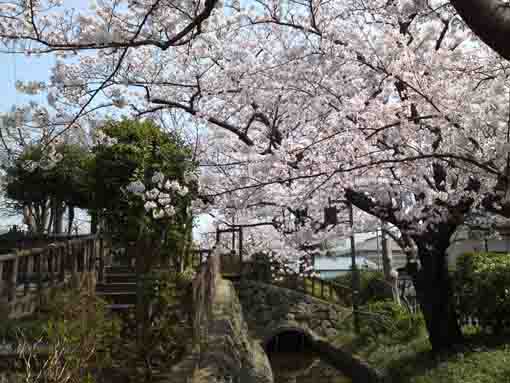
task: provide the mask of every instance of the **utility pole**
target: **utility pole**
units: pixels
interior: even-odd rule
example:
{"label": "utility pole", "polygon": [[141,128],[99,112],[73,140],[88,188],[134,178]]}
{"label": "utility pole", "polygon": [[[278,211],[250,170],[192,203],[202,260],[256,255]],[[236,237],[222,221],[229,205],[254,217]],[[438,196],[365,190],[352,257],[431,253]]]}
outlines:
{"label": "utility pole", "polygon": [[386,232],[387,228],[387,224],[383,221],[381,227],[382,258],[383,270],[384,275],[387,280],[389,280],[390,275],[392,268],[392,258],[391,249],[389,249],[387,236]]}
{"label": "utility pole", "polygon": [[350,238],[351,254],[351,259],[352,277],[351,281],[352,285],[352,298],[353,314],[354,328],[356,333],[359,334],[360,332],[359,311],[359,286],[360,284],[359,273],[356,262],[356,255],[355,240],[354,227],[353,206],[351,202],[347,202],[349,210],[349,222],[351,230]]}
{"label": "utility pole", "polygon": [[387,236],[388,224],[382,220],[381,230],[382,234],[382,252],[383,270],[385,281],[390,285],[391,289],[391,294],[395,303],[400,304],[400,298],[398,292],[398,276],[393,268],[392,255],[392,251],[390,241],[388,241],[388,234]]}
{"label": "utility pole", "polygon": [[333,203],[341,203],[348,208],[349,216],[348,221],[343,220],[343,223],[348,223],[351,231],[350,236],[351,258],[351,280],[352,300],[353,314],[354,328],[356,333],[360,334],[359,306],[360,276],[356,261],[356,251],[355,240],[354,225],[353,206],[351,202],[347,200],[333,200],[329,198],[328,199],[329,206],[324,209],[324,220],[326,225],[335,225],[339,223],[337,215],[338,212],[336,206],[332,206]]}

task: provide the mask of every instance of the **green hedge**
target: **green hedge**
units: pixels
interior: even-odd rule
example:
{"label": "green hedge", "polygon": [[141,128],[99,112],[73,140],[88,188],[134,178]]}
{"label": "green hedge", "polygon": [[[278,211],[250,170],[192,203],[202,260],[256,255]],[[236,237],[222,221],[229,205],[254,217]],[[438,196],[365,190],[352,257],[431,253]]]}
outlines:
{"label": "green hedge", "polygon": [[[384,279],[384,275],[382,271],[359,271],[360,279],[359,304],[363,305],[370,302],[383,301],[391,298],[391,294],[388,294],[388,290],[387,285]],[[333,280],[343,286],[351,287],[352,279],[352,273],[350,272],[336,278]],[[352,305],[352,297],[350,296],[345,297],[346,305]],[[342,295],[345,296],[344,292]]]}
{"label": "green hedge", "polygon": [[455,291],[457,298],[457,307],[461,320],[466,323],[475,321],[482,330],[489,330],[494,333],[499,333],[510,330],[510,254],[492,253],[473,253],[460,256],[457,261],[457,269],[455,273]]}

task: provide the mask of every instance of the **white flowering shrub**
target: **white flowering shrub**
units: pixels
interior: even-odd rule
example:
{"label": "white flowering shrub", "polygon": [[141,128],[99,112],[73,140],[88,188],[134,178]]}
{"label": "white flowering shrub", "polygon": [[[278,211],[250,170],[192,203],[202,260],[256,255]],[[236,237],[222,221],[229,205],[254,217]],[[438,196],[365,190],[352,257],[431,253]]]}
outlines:
{"label": "white flowering shrub", "polygon": [[108,134],[105,134],[103,130],[99,128],[94,133],[94,139],[97,144],[107,146],[105,147],[110,147],[118,143],[117,138],[109,136]]}
{"label": "white flowering shrub", "polygon": [[169,181],[162,172],[156,172],[151,179],[152,188],[147,187],[142,181],[138,180],[130,182],[125,189],[128,192],[140,197],[144,202],[144,210],[154,219],[172,218],[176,213],[175,207],[178,203],[176,196],[182,197],[186,197],[189,192],[188,186],[183,186],[176,180]]}

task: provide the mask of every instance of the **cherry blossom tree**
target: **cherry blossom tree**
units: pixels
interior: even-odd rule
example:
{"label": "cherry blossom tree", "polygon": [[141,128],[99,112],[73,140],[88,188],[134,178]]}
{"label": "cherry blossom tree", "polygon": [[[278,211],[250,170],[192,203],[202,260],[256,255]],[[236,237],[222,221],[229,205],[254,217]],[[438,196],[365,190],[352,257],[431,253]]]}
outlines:
{"label": "cherry blossom tree", "polygon": [[[275,38],[267,56],[261,43],[254,49],[260,57],[236,78],[247,102],[244,107],[230,108],[234,92],[223,91],[223,108],[236,115],[237,127],[228,129],[238,137],[218,133],[221,150],[228,151],[224,168],[242,180],[237,186],[220,184],[227,195],[240,201],[263,194],[260,189],[270,186],[272,200],[285,201],[288,205],[303,203],[312,196],[316,216],[327,202],[315,192],[320,189],[326,194],[346,198],[362,209],[397,226],[417,251],[422,267],[416,281],[434,349],[447,348],[460,338],[446,266],[445,252],[451,236],[472,209],[480,204],[483,196],[492,195],[497,180],[504,172],[507,155],[507,138],[508,94],[505,88],[505,64],[478,43],[460,23],[451,8],[407,8],[404,2],[398,12],[391,13],[388,9],[364,9],[362,14],[374,23],[385,23],[391,27],[368,27],[358,36],[329,20],[329,25],[318,17],[328,15],[336,21],[339,13],[325,7],[300,23],[292,17],[283,20],[279,11],[268,10],[269,15],[251,20],[252,24],[271,24]],[[304,37],[299,57],[289,57],[287,29],[318,35],[324,40],[315,41],[309,36]],[[198,115],[216,126],[219,118],[209,112],[210,108]],[[234,143],[238,138],[248,147],[246,156]],[[191,98],[187,110],[194,113],[196,107]],[[270,53],[276,51],[285,52],[276,59]],[[265,134],[257,137],[256,123]],[[212,190],[214,197],[221,197],[224,192]],[[357,184],[352,178],[371,179]],[[288,108],[290,96],[297,103]],[[236,166],[245,168],[236,173],[231,169]],[[337,54],[321,55],[329,49]],[[321,30],[321,25],[320,19],[329,29]],[[217,92],[212,103],[219,104]],[[445,84],[456,84],[451,91]],[[236,68],[242,67],[245,54]],[[168,107],[180,107],[167,102]]]}
{"label": "cherry blossom tree", "polygon": [[[56,113],[66,117],[67,127],[94,120],[105,111],[176,121],[200,132],[201,190],[204,201],[214,202],[215,210],[240,210],[247,226],[268,222],[264,230],[271,231],[271,243],[254,240],[258,247],[281,244],[280,257],[297,252],[329,237],[348,236],[351,229],[344,224],[328,225],[323,221],[323,210],[331,200],[346,200],[364,211],[397,227],[409,253],[419,257],[421,265],[416,282],[432,345],[437,351],[452,346],[460,336],[447,275],[445,251],[451,235],[472,211],[490,205],[504,214],[507,193],[510,139],[508,131],[509,97],[507,82],[508,64],[484,45],[460,19],[454,7],[444,1],[332,1],[310,0],[282,5],[279,1],[259,0],[251,8],[239,9],[237,4],[215,8],[215,2],[182,4],[164,1],[131,2],[127,8],[107,1],[90,12],[63,13],[60,5],[54,1],[21,3],[2,7],[0,38],[7,43],[14,41],[29,54],[55,53],[59,58],[50,81],[42,87]],[[285,214],[301,223],[285,234]],[[370,225],[371,221],[364,218],[358,225]]]}

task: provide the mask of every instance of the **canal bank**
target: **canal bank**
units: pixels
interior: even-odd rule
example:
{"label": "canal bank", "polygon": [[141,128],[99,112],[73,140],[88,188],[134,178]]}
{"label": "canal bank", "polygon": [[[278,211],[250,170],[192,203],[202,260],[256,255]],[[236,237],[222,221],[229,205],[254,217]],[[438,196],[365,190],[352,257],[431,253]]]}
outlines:
{"label": "canal bank", "polygon": [[271,366],[275,383],[352,383],[351,379],[347,377],[339,370],[325,361],[317,351],[315,351],[311,340],[303,334],[293,331],[289,331],[280,334],[271,339],[266,346],[265,350],[268,356]]}

